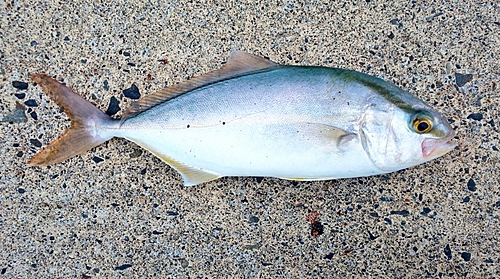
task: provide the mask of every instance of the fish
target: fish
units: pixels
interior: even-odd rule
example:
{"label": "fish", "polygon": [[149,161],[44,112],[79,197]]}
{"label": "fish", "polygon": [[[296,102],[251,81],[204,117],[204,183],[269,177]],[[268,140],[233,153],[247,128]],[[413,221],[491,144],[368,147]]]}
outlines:
{"label": "fish", "polygon": [[45,74],[30,74],[31,78],[68,116],[72,123],[69,129],[60,137],[49,144],[28,161],[29,165],[41,167],[58,163],[83,153],[115,137],[131,141],[152,153],[178,172],[187,187],[229,176],[270,177],[301,181],[326,180],[369,176],[393,172],[418,165],[444,155],[456,147],[454,130],[440,113],[413,95],[382,79],[352,70],[315,66],[280,65],[268,59],[240,51],[232,52],[226,63],[219,69],[149,94],[131,105],[119,119],[113,119],[64,84]]}

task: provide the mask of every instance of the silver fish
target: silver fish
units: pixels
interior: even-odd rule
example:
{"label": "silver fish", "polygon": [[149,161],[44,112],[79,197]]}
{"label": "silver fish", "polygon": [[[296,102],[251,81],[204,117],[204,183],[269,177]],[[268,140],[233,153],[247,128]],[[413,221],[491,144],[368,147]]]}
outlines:
{"label": "silver fish", "polygon": [[279,65],[266,59],[242,52],[235,52],[222,68],[151,94],[132,105],[120,120],[114,120],[64,85],[44,74],[34,74],[30,76],[68,115],[73,124],[64,135],[51,143],[27,162],[32,165],[43,166],[60,162],[86,151],[114,137],[125,138],[148,150],[179,172],[187,185],[194,185],[226,176],[249,176],[272,177],[297,180],[320,180],[367,176],[391,172],[417,165],[443,155],[457,146],[452,142],[454,132],[446,120],[435,110],[416,97],[385,81],[356,71],[323,67]]}

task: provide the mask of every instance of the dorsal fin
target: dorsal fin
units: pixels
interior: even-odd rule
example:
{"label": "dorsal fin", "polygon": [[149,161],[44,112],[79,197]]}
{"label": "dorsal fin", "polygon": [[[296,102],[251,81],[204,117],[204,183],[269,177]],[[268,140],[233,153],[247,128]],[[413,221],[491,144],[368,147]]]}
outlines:
{"label": "dorsal fin", "polygon": [[127,119],[133,117],[142,112],[164,102],[201,87],[221,81],[254,73],[269,70],[278,67],[279,65],[267,59],[241,51],[234,51],[231,55],[225,65],[219,69],[166,88],[162,89],[139,100],[126,110],[122,118],[122,122]]}

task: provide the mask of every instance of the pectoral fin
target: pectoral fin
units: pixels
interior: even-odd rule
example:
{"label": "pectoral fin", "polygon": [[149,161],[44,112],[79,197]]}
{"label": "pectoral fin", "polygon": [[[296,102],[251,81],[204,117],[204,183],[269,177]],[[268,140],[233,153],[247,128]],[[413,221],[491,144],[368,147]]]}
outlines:
{"label": "pectoral fin", "polygon": [[341,151],[345,150],[352,141],[357,138],[357,134],[346,131],[343,129],[326,124],[305,122],[307,123],[301,123],[296,125],[296,131],[306,140],[310,140],[317,141],[322,144],[326,144],[335,147]]}

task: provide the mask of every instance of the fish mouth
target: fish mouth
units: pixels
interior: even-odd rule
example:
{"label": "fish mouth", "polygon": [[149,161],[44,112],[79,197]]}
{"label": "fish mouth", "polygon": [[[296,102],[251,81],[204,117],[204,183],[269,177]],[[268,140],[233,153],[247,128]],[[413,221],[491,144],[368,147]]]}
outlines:
{"label": "fish mouth", "polygon": [[422,140],[421,147],[423,156],[426,160],[430,160],[441,156],[445,154],[454,149],[457,145],[453,140],[455,133],[453,132],[445,138],[439,139],[434,139],[430,138]]}

